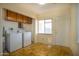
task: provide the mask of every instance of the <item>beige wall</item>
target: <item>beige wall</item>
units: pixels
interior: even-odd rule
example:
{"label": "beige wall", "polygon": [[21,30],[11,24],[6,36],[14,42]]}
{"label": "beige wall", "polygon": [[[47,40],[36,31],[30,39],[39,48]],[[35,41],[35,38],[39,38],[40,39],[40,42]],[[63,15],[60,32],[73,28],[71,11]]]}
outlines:
{"label": "beige wall", "polygon": [[77,51],[77,30],[76,32],[77,28],[76,21],[77,21],[76,14],[76,4],[74,4],[73,6],[72,4],[71,15],[71,21],[70,26],[71,24],[70,31],[70,36],[71,42],[70,43],[71,47],[76,55]]}
{"label": "beige wall", "polygon": [[6,30],[9,30],[10,28],[17,29],[18,27],[18,23],[9,21],[5,21],[4,19],[4,26]]}
{"label": "beige wall", "polygon": [[54,28],[55,33],[55,37],[54,41],[55,39],[55,44],[67,46],[69,45],[69,36],[68,38],[69,34],[69,30],[70,24],[69,26],[70,20],[69,22],[70,18],[68,15],[68,14],[64,15],[61,16],[57,17],[56,17],[54,21],[55,21]]}
{"label": "beige wall", "polygon": [[32,24],[23,24],[24,30],[29,31],[33,32],[32,31],[32,27],[33,29]]}
{"label": "beige wall", "polygon": [[2,31],[3,28],[3,21],[1,20],[3,20],[2,16],[3,18],[2,12],[3,14],[2,8],[0,8],[0,55],[4,54],[3,53],[3,42],[2,38],[3,40],[2,33],[3,29]]}
{"label": "beige wall", "polygon": [[[4,20],[4,26],[6,30],[11,29],[9,28],[14,28],[15,30],[18,29],[18,23],[17,22],[7,21]],[[25,31],[32,31],[32,24],[23,24],[23,27]]]}

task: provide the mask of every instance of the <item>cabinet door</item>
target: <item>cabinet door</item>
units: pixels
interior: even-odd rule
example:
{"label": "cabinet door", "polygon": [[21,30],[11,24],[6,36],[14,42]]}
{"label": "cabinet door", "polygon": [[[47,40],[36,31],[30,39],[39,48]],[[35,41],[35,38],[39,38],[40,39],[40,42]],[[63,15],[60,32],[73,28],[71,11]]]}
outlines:
{"label": "cabinet door", "polygon": [[24,32],[24,42],[23,40],[24,47],[25,47],[31,44],[31,40],[32,36],[31,38],[31,32]]}
{"label": "cabinet door", "polygon": [[6,12],[6,20],[12,21],[16,21],[16,13],[8,10]]}
{"label": "cabinet door", "polygon": [[20,33],[18,32],[16,36],[17,36],[16,43],[16,47],[15,45],[16,50],[22,48],[22,33]]}
{"label": "cabinet door", "polygon": [[32,18],[28,17],[27,21],[28,19],[27,23],[29,24],[32,24]]}
{"label": "cabinet door", "polygon": [[23,23],[27,23],[27,17],[25,16],[23,16]]}
{"label": "cabinet door", "polygon": [[23,22],[23,18],[22,15],[18,14],[17,15],[17,22],[21,22],[22,23]]}

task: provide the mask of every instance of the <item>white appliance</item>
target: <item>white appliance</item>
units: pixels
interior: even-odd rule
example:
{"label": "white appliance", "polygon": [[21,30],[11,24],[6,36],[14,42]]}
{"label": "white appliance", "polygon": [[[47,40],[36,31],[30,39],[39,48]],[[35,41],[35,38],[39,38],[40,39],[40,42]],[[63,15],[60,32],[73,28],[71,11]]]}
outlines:
{"label": "white appliance", "polygon": [[31,32],[24,32],[23,35],[23,47],[25,47],[31,44],[32,35]]}
{"label": "white appliance", "polygon": [[7,43],[6,41],[7,46],[7,50],[10,52],[14,51],[18,49],[22,48],[22,33],[20,32],[14,31],[10,31],[8,32],[7,33],[7,41],[6,39]]}

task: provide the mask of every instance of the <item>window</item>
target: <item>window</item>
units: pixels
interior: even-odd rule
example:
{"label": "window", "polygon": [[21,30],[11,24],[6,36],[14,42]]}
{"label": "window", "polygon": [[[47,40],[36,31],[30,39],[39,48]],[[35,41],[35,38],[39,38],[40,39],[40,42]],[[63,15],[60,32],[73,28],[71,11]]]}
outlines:
{"label": "window", "polygon": [[50,19],[46,20],[37,20],[36,23],[36,33],[40,33],[47,34],[52,34],[52,20]]}
{"label": "window", "polygon": [[44,33],[44,20],[40,20],[39,22],[38,20],[38,33]]}

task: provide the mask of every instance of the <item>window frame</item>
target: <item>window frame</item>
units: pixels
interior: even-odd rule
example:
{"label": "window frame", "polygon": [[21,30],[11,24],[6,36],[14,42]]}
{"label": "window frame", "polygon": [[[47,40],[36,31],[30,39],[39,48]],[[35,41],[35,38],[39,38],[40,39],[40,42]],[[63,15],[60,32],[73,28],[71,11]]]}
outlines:
{"label": "window frame", "polygon": [[39,21],[41,20],[37,20],[37,30],[36,28],[37,34],[52,34],[53,33],[52,28],[53,30],[52,23],[53,25],[52,20],[53,19],[47,19],[45,20],[50,20],[52,21],[47,23],[51,23],[51,33],[46,33],[45,30],[46,32],[45,27],[45,25],[46,23],[44,19],[44,33],[40,33],[39,30]]}

